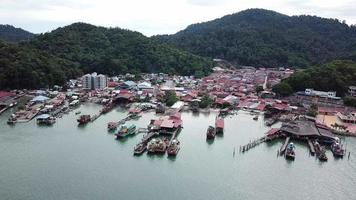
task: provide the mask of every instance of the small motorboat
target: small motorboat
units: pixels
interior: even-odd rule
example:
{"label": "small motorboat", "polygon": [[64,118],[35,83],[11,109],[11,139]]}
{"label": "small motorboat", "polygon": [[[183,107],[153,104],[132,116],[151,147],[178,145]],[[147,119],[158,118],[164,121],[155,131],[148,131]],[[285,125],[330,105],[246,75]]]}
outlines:
{"label": "small motorboat", "polygon": [[141,155],[146,149],[147,148],[145,144],[144,143],[140,143],[136,145],[134,149],[134,155]]}
{"label": "small motorboat", "polygon": [[91,118],[91,116],[89,115],[81,115],[77,120],[80,125],[85,124],[89,122],[90,122]]}
{"label": "small motorboat", "polygon": [[253,118],[253,120],[256,120],[257,121],[259,117],[257,116],[259,115],[255,115]]}
{"label": "small motorboat", "polygon": [[336,140],[331,146],[331,150],[334,156],[337,157],[343,157],[345,153],[345,149],[343,147],[340,143],[339,140]]}
{"label": "small motorboat", "polygon": [[285,154],[285,158],[287,159],[294,160],[295,158],[295,147],[293,143],[289,143],[287,146]]}
{"label": "small motorboat", "polygon": [[207,131],[206,135],[207,139],[214,139],[216,135],[216,131],[214,127],[213,126],[209,126],[207,130]]}
{"label": "small motorboat", "polygon": [[117,123],[113,122],[109,122],[108,125],[108,129],[109,131],[113,131],[117,129]]}
{"label": "small motorboat", "polygon": [[178,152],[180,149],[180,142],[176,139],[174,139],[169,145],[167,149],[167,152],[169,156],[176,156]]}

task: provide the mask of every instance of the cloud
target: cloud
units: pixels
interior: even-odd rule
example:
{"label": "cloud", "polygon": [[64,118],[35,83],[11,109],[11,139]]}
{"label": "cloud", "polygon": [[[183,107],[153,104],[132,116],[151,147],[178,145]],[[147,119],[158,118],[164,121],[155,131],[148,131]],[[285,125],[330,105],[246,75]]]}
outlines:
{"label": "cloud", "polygon": [[230,0],[188,0],[188,3],[193,5],[204,6],[212,6],[221,5],[219,6],[226,4],[226,3],[232,1]]}
{"label": "cloud", "polygon": [[32,0],[0,0],[0,24],[11,24],[28,30],[36,33],[49,31],[59,26],[67,25],[78,21],[90,23],[96,25],[115,27],[119,27],[138,31],[148,36],[158,34],[172,34],[182,29],[191,24],[212,20],[233,13],[250,8],[263,8],[283,13],[289,15],[298,15],[303,14],[316,15],[329,18],[337,18],[341,20],[345,20],[350,24],[356,24],[356,5],[355,0],[267,0],[168,0],[100,0]]}

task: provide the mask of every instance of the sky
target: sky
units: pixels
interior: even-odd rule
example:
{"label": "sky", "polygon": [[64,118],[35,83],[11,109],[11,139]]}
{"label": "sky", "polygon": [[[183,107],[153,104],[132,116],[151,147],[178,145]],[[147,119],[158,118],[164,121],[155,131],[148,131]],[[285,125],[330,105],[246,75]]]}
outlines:
{"label": "sky", "polygon": [[41,33],[50,31],[62,26],[68,25],[75,22],[83,22],[108,27],[118,27],[138,31],[148,36],[160,34],[172,34],[187,27],[188,25],[211,20],[250,8],[261,8],[275,11],[289,15],[300,15],[302,14],[315,15],[328,18],[336,18],[340,20],[345,20],[349,24],[356,24],[356,0],[0,0],[0,24],[10,24],[24,29],[34,33]]}

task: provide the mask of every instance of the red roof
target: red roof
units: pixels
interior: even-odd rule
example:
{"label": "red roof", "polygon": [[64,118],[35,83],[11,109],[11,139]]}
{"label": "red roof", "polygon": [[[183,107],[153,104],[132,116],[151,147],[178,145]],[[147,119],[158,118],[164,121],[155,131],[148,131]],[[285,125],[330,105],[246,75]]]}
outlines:
{"label": "red roof", "polygon": [[224,120],[222,118],[218,118],[218,120],[217,118],[215,124],[216,128],[224,128]]}
{"label": "red roof", "polygon": [[278,128],[273,128],[269,130],[266,134],[268,135],[272,135],[276,133],[281,129]]}
{"label": "red roof", "polygon": [[265,109],[266,105],[267,104],[261,103],[256,107],[256,109],[261,111]]}
{"label": "red roof", "polygon": [[339,108],[323,107],[318,107],[318,112],[321,113],[332,113],[337,114],[335,113],[340,112],[344,111],[344,108]]}
{"label": "red roof", "polygon": [[115,87],[119,85],[121,85],[117,82],[108,82],[108,87]]}
{"label": "red roof", "polygon": [[176,112],[170,115],[170,119],[181,119],[181,113],[180,112]]}
{"label": "red roof", "polygon": [[273,108],[274,108],[278,110],[284,110],[289,107],[288,104],[286,104],[275,103],[273,104]]}
{"label": "red roof", "polygon": [[11,96],[14,94],[9,92],[4,91],[0,91],[0,98],[5,97]]}
{"label": "red roof", "polygon": [[164,128],[173,128],[174,126],[174,120],[170,120],[166,119],[168,120],[163,120],[161,124],[161,127]]}

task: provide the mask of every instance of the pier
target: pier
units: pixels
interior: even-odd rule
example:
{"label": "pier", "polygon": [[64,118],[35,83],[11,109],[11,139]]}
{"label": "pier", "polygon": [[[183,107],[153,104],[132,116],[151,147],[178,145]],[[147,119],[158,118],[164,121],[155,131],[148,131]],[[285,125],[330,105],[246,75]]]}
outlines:
{"label": "pier", "polygon": [[287,137],[284,143],[281,147],[279,152],[281,153],[279,154],[283,154],[286,149],[287,146],[290,140],[290,137]]}
{"label": "pier", "polygon": [[266,136],[264,136],[262,137],[252,141],[245,145],[241,146],[240,147],[240,151],[244,152],[243,153],[253,148],[262,143],[266,141]]}
{"label": "pier", "polygon": [[313,144],[310,139],[307,139],[307,141],[310,151],[311,155],[315,155],[315,149]]}

